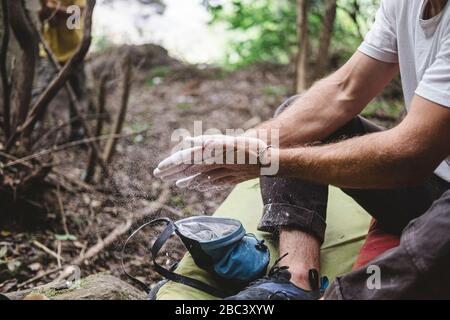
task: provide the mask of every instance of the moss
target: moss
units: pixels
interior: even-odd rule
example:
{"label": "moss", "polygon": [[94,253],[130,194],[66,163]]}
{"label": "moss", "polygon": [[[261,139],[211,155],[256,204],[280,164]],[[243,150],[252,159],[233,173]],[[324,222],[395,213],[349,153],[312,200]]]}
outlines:
{"label": "moss", "polygon": [[48,290],[47,290],[43,292],[37,292],[44,295],[49,298],[53,298],[57,296],[57,295],[61,293],[62,290],[50,289]]}
{"label": "moss", "polygon": [[87,280],[89,277],[88,278],[84,278],[79,280],[79,284],[70,288],[61,289],[57,289],[53,288],[44,290],[38,290],[32,293],[37,293],[42,294],[49,298],[53,298],[58,296],[61,295],[72,292],[81,288],[85,287],[88,282]]}
{"label": "moss", "polygon": [[182,195],[177,195],[172,197],[171,197],[169,201],[170,205],[181,208],[185,206],[186,204],[186,202]]}

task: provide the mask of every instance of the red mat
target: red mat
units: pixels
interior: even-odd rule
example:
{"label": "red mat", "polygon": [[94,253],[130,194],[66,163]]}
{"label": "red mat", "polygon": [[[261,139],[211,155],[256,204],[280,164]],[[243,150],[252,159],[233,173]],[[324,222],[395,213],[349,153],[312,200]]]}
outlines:
{"label": "red mat", "polygon": [[365,242],[361,249],[356,262],[353,267],[354,270],[368,264],[377,257],[385,252],[390,249],[397,247],[400,243],[400,237],[392,235],[385,232],[380,228],[374,219],[372,222]]}

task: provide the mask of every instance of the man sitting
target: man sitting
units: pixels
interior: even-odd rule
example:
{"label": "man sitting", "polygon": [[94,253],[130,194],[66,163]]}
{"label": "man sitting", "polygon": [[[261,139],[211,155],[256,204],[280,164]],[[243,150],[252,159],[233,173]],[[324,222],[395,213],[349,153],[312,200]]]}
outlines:
{"label": "man sitting", "polygon": [[[367,285],[369,275],[366,268],[360,268],[337,279],[325,293],[325,299],[391,299],[450,298],[450,163],[448,159],[450,152],[450,12],[447,0],[383,0],[374,25],[357,51],[347,63],[333,74],[317,83],[302,96],[290,99],[279,111],[275,118],[257,127],[257,137],[247,134],[238,137],[218,136],[195,137],[194,142],[200,142],[203,160],[208,158],[208,149],[226,147],[227,155],[231,149],[235,158],[245,153],[246,159],[257,158],[256,162],[213,164],[207,161],[186,163],[184,155],[198,153],[199,146],[190,147],[163,161],[155,171],[155,175],[167,181],[177,180],[177,185],[184,187],[205,187],[229,183],[233,184],[260,176],[262,194],[265,207],[259,229],[279,234],[280,255],[288,254],[273,273],[251,285],[232,299],[313,299],[318,298],[316,278],[311,276],[311,270],[320,270],[319,248],[324,239],[328,185],[338,186],[372,215],[384,231],[401,236],[400,245],[384,253],[369,264],[379,268],[380,284],[375,289]],[[408,115],[393,129],[383,130],[358,116],[365,107],[400,71]],[[274,145],[264,132],[279,132],[279,145]],[[270,175],[264,174],[263,169],[277,162],[280,170]]]}

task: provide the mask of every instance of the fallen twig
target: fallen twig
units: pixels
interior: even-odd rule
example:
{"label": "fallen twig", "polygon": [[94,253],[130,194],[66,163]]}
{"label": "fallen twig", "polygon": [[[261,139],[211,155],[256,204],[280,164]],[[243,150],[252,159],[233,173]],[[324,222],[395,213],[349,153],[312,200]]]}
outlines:
{"label": "fallen twig", "polygon": [[[15,161],[19,160],[18,158],[14,156],[9,154],[2,151],[0,151],[0,156],[2,156],[7,159]],[[31,169],[32,168],[34,167],[30,164],[26,162],[22,162],[19,164],[21,164]]]}
{"label": "fallen twig", "polygon": [[23,282],[17,285],[17,289],[20,289],[28,285],[45,277],[60,271],[62,268],[63,267],[58,267],[53,269],[52,269],[42,274],[38,275]]}
{"label": "fallen twig", "polygon": [[31,243],[34,245],[38,248],[42,250],[53,257],[58,261],[64,261],[64,259],[59,255],[55,252],[47,247],[43,244],[36,240],[35,240]]}

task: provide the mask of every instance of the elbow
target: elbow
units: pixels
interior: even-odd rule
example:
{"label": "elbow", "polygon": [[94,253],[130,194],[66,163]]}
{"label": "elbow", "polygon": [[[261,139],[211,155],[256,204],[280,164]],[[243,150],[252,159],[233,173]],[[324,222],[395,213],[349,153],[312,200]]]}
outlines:
{"label": "elbow", "polygon": [[418,168],[417,165],[402,161],[400,161],[391,166],[388,174],[384,175],[384,181],[380,179],[379,182],[378,187],[384,189],[384,188],[393,189],[404,188],[417,187],[423,185],[426,181],[432,174],[433,170],[426,169],[422,167]]}
{"label": "elbow", "polygon": [[374,170],[379,172],[379,182],[377,187],[393,189],[400,188],[415,187],[423,184],[430,176],[433,172],[436,166],[434,162],[430,160],[429,150],[424,146],[423,141],[418,141],[420,138],[409,130],[404,130],[401,125],[392,129],[378,133],[379,138],[375,140],[380,143],[373,143],[374,152],[371,155]]}
{"label": "elbow", "polygon": [[411,165],[407,166],[408,170],[404,172],[405,182],[405,187],[415,187],[423,185],[433,174],[439,163],[427,163],[426,159],[418,157],[409,159]]}
{"label": "elbow", "polygon": [[336,100],[340,108],[342,114],[345,114],[347,118],[352,118],[359,114],[363,109],[367,103],[360,98],[365,96],[363,87],[361,87],[361,81],[358,81],[349,75],[345,75],[334,79],[334,84],[336,88]]}
{"label": "elbow", "polygon": [[412,170],[411,170],[404,175],[403,183],[397,186],[400,187],[417,187],[423,185],[430,176],[430,172],[424,173],[426,172],[419,172]]}

